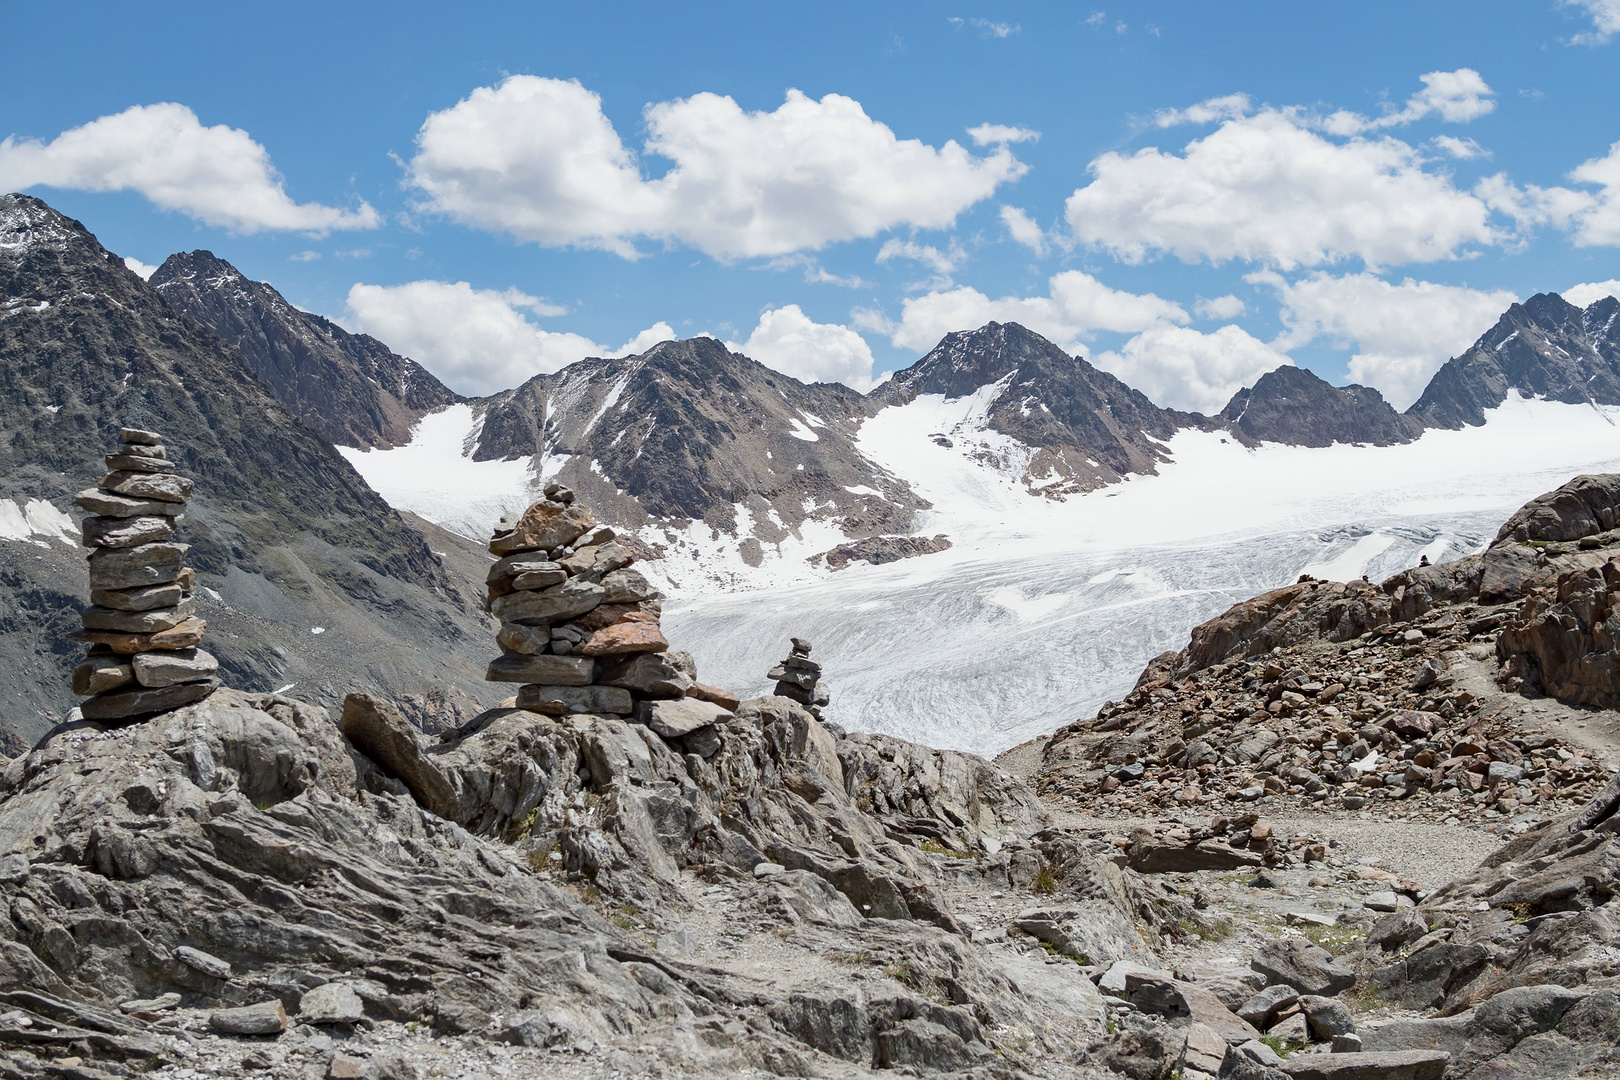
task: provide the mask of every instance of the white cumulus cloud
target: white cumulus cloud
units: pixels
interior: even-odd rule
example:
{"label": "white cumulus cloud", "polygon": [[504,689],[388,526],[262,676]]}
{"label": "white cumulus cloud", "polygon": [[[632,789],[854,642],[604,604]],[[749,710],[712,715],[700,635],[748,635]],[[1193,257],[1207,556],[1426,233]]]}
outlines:
{"label": "white cumulus cloud", "polygon": [[1252,115],[1226,120],[1211,134],[1188,143],[1180,155],[1149,147],[1132,154],[1109,152],[1091,162],[1092,181],[1067,199],[1066,216],[1075,238],[1133,264],[1165,251],[1187,262],[1245,260],[1289,269],[1358,258],[1372,266],[1455,258],[1472,245],[1492,244],[1502,238],[1491,223],[1491,209],[1477,195],[1457,189],[1448,176],[1426,171],[1423,157],[1413,146],[1389,137],[1334,140],[1314,131],[1295,112],[1266,108]]}
{"label": "white cumulus cloud", "polygon": [[719,258],[783,255],[901,227],[940,228],[1027,170],[1004,145],[977,157],[953,140],[938,148],[898,137],[851,98],[831,93],[817,101],[793,89],[775,112],[745,111],[730,97],[707,93],[647,106],[645,154],[673,162],[663,175],[649,180],[602,110],[600,97],[575,81],[515,75],[427,118],[417,137],[417,152],[408,165],[409,182],[422,193],[422,206],[468,225],[551,246],[597,247],[631,257],[637,238],[687,245]]}
{"label": "white cumulus cloud", "polygon": [[1566,6],[1578,6],[1586,10],[1593,22],[1594,31],[1577,35],[1571,39],[1573,43],[1593,45],[1605,43],[1620,31],[1620,0],[1562,0]]}
{"label": "white cumulus cloud", "polygon": [[1019,323],[1068,348],[1094,331],[1133,333],[1165,322],[1185,323],[1189,316],[1181,306],[1152,294],[1135,294],[1110,288],[1086,273],[1072,269],[1050,277],[1048,296],[991,298],[967,285],[905,299],[898,324],[887,324],[867,314],[857,322],[888,333],[894,346],[926,352],[948,332],[976,328],[992,321]]}
{"label": "white cumulus cloud", "polygon": [[1615,142],[1605,157],[1589,160],[1570,172],[1570,178],[1579,183],[1597,185],[1600,190],[1589,197],[1586,205],[1574,215],[1574,240],[1577,246],[1620,246],[1620,142]]}
{"label": "white cumulus cloud", "polygon": [[1209,99],[1183,109],[1163,109],[1154,113],[1154,124],[1162,129],[1187,124],[1201,124],[1238,118],[1248,115],[1252,108],[1251,100],[1247,94],[1237,93]]}
{"label": "white cumulus cloud", "polygon": [[1377,118],[1368,118],[1349,111],[1339,111],[1326,119],[1324,126],[1333,133],[1344,135],[1404,125],[1436,114],[1444,122],[1465,123],[1488,114],[1495,109],[1494,93],[1477,70],[1461,68],[1454,71],[1435,71],[1419,76],[1425,88],[1409,98],[1404,108]]}
{"label": "white cumulus cloud", "polygon": [[333,230],[377,228],[380,215],[363,200],[354,211],[295,201],[288,195],[266,149],[244,131],[220,125],[205,128],[191,108],[173,102],[127,108],[62,133],[50,142],[10,136],[0,142],[0,190],[19,190],[37,186],[89,191],[136,191],[161,208],[178,211],[204,223],[244,233],[279,230],[323,233]]}
{"label": "white cumulus cloud", "polygon": [[979,146],[1038,141],[1040,137],[1040,131],[1023,127],[986,123],[966,130],[974,143]]}
{"label": "white cumulus cloud", "polygon": [[1212,319],[1229,320],[1247,312],[1247,305],[1242,299],[1234,295],[1229,294],[1218,297],[1198,300],[1194,310],[1201,316]]}
{"label": "white cumulus cloud", "polygon": [[1014,241],[1028,248],[1039,257],[1047,254],[1048,244],[1046,236],[1040,225],[1023,209],[1004,204],[1000,209],[1000,219]]}
{"label": "white cumulus cloud", "polygon": [[1189,328],[1163,325],[1150,328],[1128,340],[1118,352],[1103,352],[1090,358],[1097,367],[1107,370],[1163,407],[1213,414],[1219,412],[1240,388],[1252,385],[1262,374],[1292,362],[1288,356],[1235,325],[1227,325],[1207,334]]}
{"label": "white cumulus cloud", "polygon": [[867,343],[858,332],[841,325],[814,322],[794,303],[766,311],[745,343],[727,343],[729,348],[803,382],[840,382],[864,393],[873,386],[874,357]]}
{"label": "white cumulus cloud", "polygon": [[148,264],[129,256],[125,256],[122,261],[129,270],[144,280],[149,280],[153,273],[159,268],[155,265]]}
{"label": "white cumulus cloud", "polygon": [[1274,287],[1280,299],[1285,333],[1273,343],[1282,348],[1295,348],[1319,337],[1356,348],[1348,369],[1353,382],[1376,387],[1399,410],[1412,404],[1444,361],[1465,351],[1519,297],[1506,290],[1485,291],[1409,279],[1395,284],[1367,272],[1336,277],[1322,272],[1290,282],[1272,272],[1252,274],[1250,280]]}
{"label": "white cumulus cloud", "polygon": [[1577,284],[1561,291],[1563,298],[1572,304],[1584,308],[1606,297],[1620,297],[1620,279],[1611,279],[1606,281]]}
{"label": "white cumulus cloud", "polygon": [[353,284],[347,298],[345,323],[353,329],[374,336],[398,352],[415,359],[454,390],[471,395],[489,394],[513,387],[537,374],[552,372],[588,356],[630,356],[676,336],[669,324],[659,322],[615,350],[575,333],[546,331],[535,325],[525,313],[551,318],[565,312],[561,307],[513,289],[501,291],[474,288],[466,282],[423,280],[395,286]]}

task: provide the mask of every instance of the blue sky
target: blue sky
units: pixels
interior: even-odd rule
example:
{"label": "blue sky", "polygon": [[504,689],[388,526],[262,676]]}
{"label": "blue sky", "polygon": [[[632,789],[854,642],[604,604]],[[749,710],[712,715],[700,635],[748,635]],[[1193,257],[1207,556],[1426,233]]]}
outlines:
{"label": "blue sky", "polygon": [[1369,381],[1402,407],[1513,298],[1566,289],[1589,303],[1620,276],[1620,0],[1521,0],[1511,3],[988,4],[424,5],[20,5],[0,7],[12,42],[0,82],[0,188],[29,190],[86,223],[112,250],[151,265],[173,251],[207,247],[307,308],[370,331],[468,393],[490,392],[589,353],[643,347],[662,336],[714,333],[788,373],[858,385],[918,358],[944,331],[1014,317],[1107,367],[1164,404],[1209,410],[1286,358],[1336,381]]}

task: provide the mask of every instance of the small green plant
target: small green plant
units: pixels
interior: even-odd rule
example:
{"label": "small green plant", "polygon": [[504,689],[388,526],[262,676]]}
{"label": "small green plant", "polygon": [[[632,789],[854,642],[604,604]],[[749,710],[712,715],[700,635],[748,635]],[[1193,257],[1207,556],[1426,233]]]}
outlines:
{"label": "small green plant", "polygon": [[611,921],[614,925],[623,930],[629,930],[633,929],[635,925],[632,919],[624,915],[620,914],[612,916]]}
{"label": "small green plant", "polygon": [[1273,1034],[1262,1034],[1261,1041],[1281,1057],[1286,1058],[1292,1055],[1292,1050],[1280,1035]]}
{"label": "small green plant", "polygon": [[640,914],[640,910],[638,906],[632,903],[625,903],[618,908],[623,915],[632,917]]}
{"label": "small green plant", "polygon": [[884,975],[898,982],[915,988],[917,981],[917,973],[908,961],[899,960],[890,962],[884,965],[883,971]]}
{"label": "small green plant", "polygon": [[531,868],[537,872],[547,869],[550,857],[554,849],[553,845],[548,843],[535,846],[530,850],[527,856],[527,860]]}
{"label": "small green plant", "polygon": [[1037,873],[1032,886],[1032,891],[1038,894],[1047,895],[1055,893],[1058,883],[1058,879],[1049,868],[1043,866]]}
{"label": "small green plant", "polygon": [[876,964],[878,961],[868,953],[862,952],[831,952],[826,957],[832,962],[854,967],[862,967]]}
{"label": "small green plant", "polygon": [[517,841],[527,838],[533,829],[540,808],[536,806],[529,811],[522,819],[512,825],[511,830],[512,840]]}

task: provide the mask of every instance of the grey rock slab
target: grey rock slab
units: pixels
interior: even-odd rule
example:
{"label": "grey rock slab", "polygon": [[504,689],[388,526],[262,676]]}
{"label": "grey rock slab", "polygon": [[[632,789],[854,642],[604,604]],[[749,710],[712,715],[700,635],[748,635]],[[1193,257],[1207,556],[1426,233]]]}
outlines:
{"label": "grey rock slab", "polygon": [[1266,1030],[1275,1014],[1293,1004],[1299,999],[1299,992],[1292,987],[1285,984],[1274,984],[1260,991],[1241,1004],[1235,1011],[1238,1016],[1262,1031]]}
{"label": "grey rock slab", "polygon": [[120,548],[171,539],[177,517],[164,516],[108,517],[92,515],[81,522],[82,544],[87,547]]}
{"label": "grey rock slab", "polygon": [[1295,1056],[1284,1061],[1280,1068],[1295,1080],[1442,1080],[1451,1056],[1441,1051],[1412,1050],[1382,1053],[1308,1054]]}
{"label": "grey rock slab", "polygon": [[567,686],[528,684],[521,687],[517,696],[517,706],[525,709],[548,702],[562,702],[562,713],[607,714],[626,716],[634,712],[635,704],[629,691],[617,687],[595,686]]}
{"label": "grey rock slab", "polygon": [[131,661],[135,678],[143,687],[158,688],[210,679],[218,672],[219,663],[213,655],[203,650],[193,648],[183,650],[150,652],[135,654]]}
{"label": "grey rock slab", "polygon": [[694,683],[680,668],[669,653],[641,653],[624,660],[602,662],[596,679],[600,684],[622,687],[644,697],[655,698],[678,698],[684,696]]}
{"label": "grey rock slab", "polygon": [[600,585],[579,579],[571,579],[563,584],[540,591],[518,591],[501,596],[492,601],[490,607],[491,613],[501,621],[532,625],[557,623],[587,613],[606,601],[607,592]]}
{"label": "grey rock slab", "polygon": [[79,492],[75,498],[76,503],[87,512],[100,516],[125,518],[154,515],[179,516],[185,512],[185,504],[161,500],[134,498],[91,488]]}
{"label": "grey rock slab", "polygon": [[701,728],[733,719],[733,714],[712,703],[691,698],[677,700],[643,701],[636,706],[636,719],[664,738],[676,739],[687,736]]}
{"label": "grey rock slab", "polygon": [[546,655],[531,655],[518,657],[504,656],[489,663],[485,678],[492,682],[533,683],[567,686],[588,686],[593,680],[595,661],[585,657]]}
{"label": "grey rock slab", "polygon": [[1217,1031],[1202,1022],[1195,1022],[1189,1026],[1181,1057],[1182,1075],[1188,1080],[1193,1080],[1194,1076],[1212,1078],[1218,1076],[1228,1051],[1228,1043]]}
{"label": "grey rock slab", "polygon": [[329,982],[316,987],[306,992],[299,1001],[298,1015],[301,1021],[314,1024],[336,1023],[341,1024],[351,1024],[359,1022],[364,1017],[364,1001],[351,985],[341,982]]}
{"label": "grey rock slab", "polygon": [[166,459],[153,456],[122,453],[105,455],[105,464],[110,470],[154,474],[165,474],[174,472],[174,464]]}
{"label": "grey rock slab", "polygon": [[522,655],[527,656],[543,654],[551,648],[551,630],[549,625],[528,626],[509,622],[501,625],[496,637],[497,643],[502,650],[509,655]]}
{"label": "grey rock slab", "polygon": [[651,585],[643,575],[635,570],[626,568],[615,570],[603,576],[601,586],[604,591],[602,603],[619,604],[639,603],[644,601],[662,598],[662,593]]}
{"label": "grey rock slab", "polygon": [[101,482],[100,487],[105,491],[134,498],[151,499],[183,504],[190,497],[194,487],[194,480],[169,473],[150,473],[119,470],[109,473]]}
{"label": "grey rock slab", "polygon": [[1306,994],[1299,999],[1310,1029],[1317,1041],[1330,1041],[1336,1036],[1352,1033],[1356,1030],[1353,1016],[1343,1003],[1332,998]]}
{"label": "grey rock slab", "polygon": [[1173,979],[1172,973],[1167,970],[1150,967],[1133,961],[1119,960],[1109,966],[1098,981],[1098,988],[1106,995],[1123,998],[1127,993],[1127,978],[1133,975],[1145,978],[1168,980]]}
{"label": "grey rock slab", "polygon": [[213,978],[224,979],[231,975],[232,967],[229,962],[190,946],[180,946],[173,951],[174,958],[189,967]]}
{"label": "grey rock slab", "polygon": [[118,549],[97,549],[88,558],[90,589],[129,589],[173,582],[179,575],[190,547],[182,543],[166,541]]}
{"label": "grey rock slab", "polygon": [[259,1036],[279,1034],[287,1029],[288,1019],[284,1006],[278,999],[249,1006],[214,1010],[208,1017],[208,1025],[212,1030],[225,1034],[251,1036]]}
{"label": "grey rock slab", "polygon": [[31,873],[31,866],[27,855],[20,852],[14,852],[0,858],[0,884],[19,885],[27,881]]}
{"label": "grey rock slab", "polygon": [[195,600],[187,598],[172,608],[137,611],[122,611],[108,608],[94,607],[87,608],[82,615],[82,623],[85,629],[147,634],[169,629],[196,614]]}
{"label": "grey rock slab", "polygon": [[170,992],[151,999],[134,999],[121,1002],[118,1009],[125,1013],[150,1012],[160,1012],[167,1011],[177,1008],[182,1000],[182,996],[175,992]]}
{"label": "grey rock slab", "polygon": [[90,596],[92,605],[116,610],[135,612],[175,607],[183,599],[185,591],[176,581],[159,585],[117,590],[92,589]]}
{"label": "grey rock slab", "polygon": [[1330,1044],[1331,1052],[1337,1054],[1364,1052],[1364,1044],[1361,1036],[1357,1033],[1352,1031],[1332,1036]]}
{"label": "grey rock slab", "polygon": [[74,694],[81,696],[97,695],[127,685],[135,680],[134,670],[128,658],[115,655],[96,655],[88,658],[74,668],[71,678],[71,687]]}
{"label": "grey rock slab", "polygon": [[89,698],[80,705],[83,718],[96,721],[129,719],[168,711],[203,700],[219,687],[218,680],[209,679],[201,682],[193,682],[152,689],[117,690]]}
{"label": "grey rock slab", "polygon": [[122,442],[135,445],[150,446],[157,446],[162,445],[162,437],[158,432],[131,427],[120,427],[119,432],[119,438]]}
{"label": "grey rock slab", "polygon": [[552,561],[542,553],[525,552],[502,557],[492,564],[487,572],[486,583],[492,584],[504,578],[513,578],[526,573],[545,574],[557,572],[557,584],[567,577],[556,562]]}
{"label": "grey rock slab", "polygon": [[1331,996],[1355,986],[1356,973],[1346,966],[1339,964],[1323,949],[1305,939],[1287,939],[1266,943],[1251,961],[1251,967],[1267,977],[1268,984],[1284,983],[1306,994]]}
{"label": "grey rock slab", "polygon": [[558,568],[520,573],[512,579],[513,590],[526,591],[541,590],[564,583],[568,577],[567,572],[558,566]]}
{"label": "grey rock slab", "polygon": [[435,763],[424,755],[418,732],[391,703],[370,694],[351,693],[346,697],[338,730],[356,749],[381,765],[401,781],[421,806],[444,817],[451,815],[456,801],[454,787]]}

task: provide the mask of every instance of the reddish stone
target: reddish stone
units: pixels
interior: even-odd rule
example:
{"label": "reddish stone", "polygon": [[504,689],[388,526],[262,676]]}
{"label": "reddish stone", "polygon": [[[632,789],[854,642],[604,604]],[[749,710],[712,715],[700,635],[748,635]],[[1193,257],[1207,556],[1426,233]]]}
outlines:
{"label": "reddish stone", "polygon": [[578,650],[581,655],[593,657],[601,656],[626,655],[647,652],[663,652],[668,650],[669,644],[657,624],[628,622],[609,626],[595,632]]}

